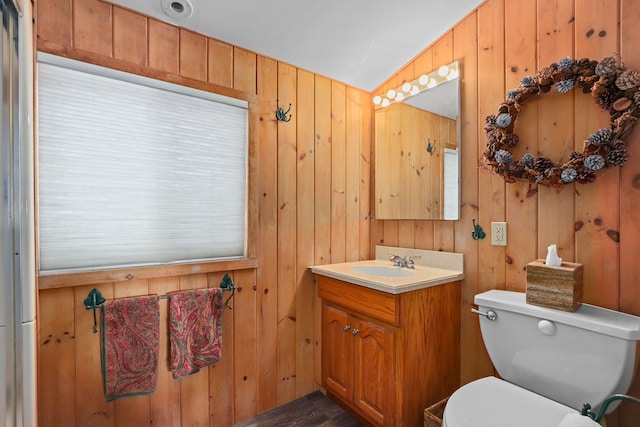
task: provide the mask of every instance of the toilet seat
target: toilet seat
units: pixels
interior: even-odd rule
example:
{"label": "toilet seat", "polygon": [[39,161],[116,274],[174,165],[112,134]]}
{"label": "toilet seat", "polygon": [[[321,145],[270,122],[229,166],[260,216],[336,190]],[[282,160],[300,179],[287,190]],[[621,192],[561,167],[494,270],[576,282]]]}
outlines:
{"label": "toilet seat", "polygon": [[566,414],[579,411],[495,377],[486,377],[467,384],[456,391],[448,400],[443,417],[443,427],[557,427]]}

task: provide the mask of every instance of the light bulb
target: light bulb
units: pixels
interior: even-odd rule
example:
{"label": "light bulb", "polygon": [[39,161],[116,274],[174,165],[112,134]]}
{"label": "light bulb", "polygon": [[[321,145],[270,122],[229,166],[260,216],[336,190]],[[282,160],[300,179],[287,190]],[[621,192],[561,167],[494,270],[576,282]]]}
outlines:
{"label": "light bulb", "polygon": [[391,89],[387,92],[387,96],[390,100],[391,99],[395,98],[396,94],[396,91],[392,89]]}
{"label": "light bulb", "polygon": [[429,76],[425,75],[421,75],[418,80],[421,85],[426,85],[429,81],[430,80]]}
{"label": "light bulb", "polygon": [[452,70],[448,73],[447,78],[447,80],[452,80],[458,77],[459,75],[457,70]]}
{"label": "light bulb", "polygon": [[411,91],[412,86],[411,83],[407,82],[405,82],[402,86],[402,90],[407,93]]}
{"label": "light bulb", "polygon": [[446,66],[441,66],[438,70],[438,74],[443,77],[447,75],[449,72],[449,68]]}
{"label": "light bulb", "polygon": [[398,102],[403,100],[404,99],[404,95],[400,92],[399,92],[396,94],[395,101],[399,101]]}
{"label": "light bulb", "polygon": [[385,107],[389,105],[390,104],[389,99],[385,98],[382,101],[382,107]]}
{"label": "light bulb", "polygon": [[380,105],[380,104],[382,101],[381,97],[379,96],[375,96],[373,99],[373,103],[376,105]]}
{"label": "light bulb", "polygon": [[410,93],[411,95],[415,95],[419,93],[420,90],[419,89],[417,86],[413,86]]}

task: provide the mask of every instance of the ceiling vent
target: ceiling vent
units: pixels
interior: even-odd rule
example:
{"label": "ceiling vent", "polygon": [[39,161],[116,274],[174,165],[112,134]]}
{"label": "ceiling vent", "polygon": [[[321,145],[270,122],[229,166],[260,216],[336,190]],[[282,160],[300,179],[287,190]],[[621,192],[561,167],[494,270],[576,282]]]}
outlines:
{"label": "ceiling vent", "polygon": [[183,20],[188,18],[192,15],[193,11],[193,7],[189,0],[162,0],[162,8],[165,14],[174,20],[178,21]]}

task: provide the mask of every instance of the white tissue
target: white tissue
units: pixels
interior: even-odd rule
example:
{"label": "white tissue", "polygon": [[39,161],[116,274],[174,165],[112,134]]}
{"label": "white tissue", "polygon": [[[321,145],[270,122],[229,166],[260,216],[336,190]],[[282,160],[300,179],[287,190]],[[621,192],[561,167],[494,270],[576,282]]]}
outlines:
{"label": "white tissue", "polygon": [[548,251],[546,258],[545,264],[549,266],[553,266],[557,267],[561,266],[562,262],[562,258],[557,257],[557,249],[555,244],[551,244],[548,248],[547,247]]}
{"label": "white tissue", "polygon": [[602,427],[588,416],[583,416],[577,413],[569,413],[564,417],[558,425],[558,427]]}

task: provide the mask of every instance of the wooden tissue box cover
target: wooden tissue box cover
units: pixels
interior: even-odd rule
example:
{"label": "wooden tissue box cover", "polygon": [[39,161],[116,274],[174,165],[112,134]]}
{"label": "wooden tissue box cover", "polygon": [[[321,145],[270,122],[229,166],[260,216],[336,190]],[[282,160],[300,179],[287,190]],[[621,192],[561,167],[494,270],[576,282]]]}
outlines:
{"label": "wooden tissue box cover", "polygon": [[527,264],[526,269],[527,282],[526,289],[526,302],[530,304],[538,305],[570,312],[576,311],[582,303],[583,269],[582,264],[576,263],[564,262],[558,267],[554,267],[546,266],[544,260],[540,259]]}

